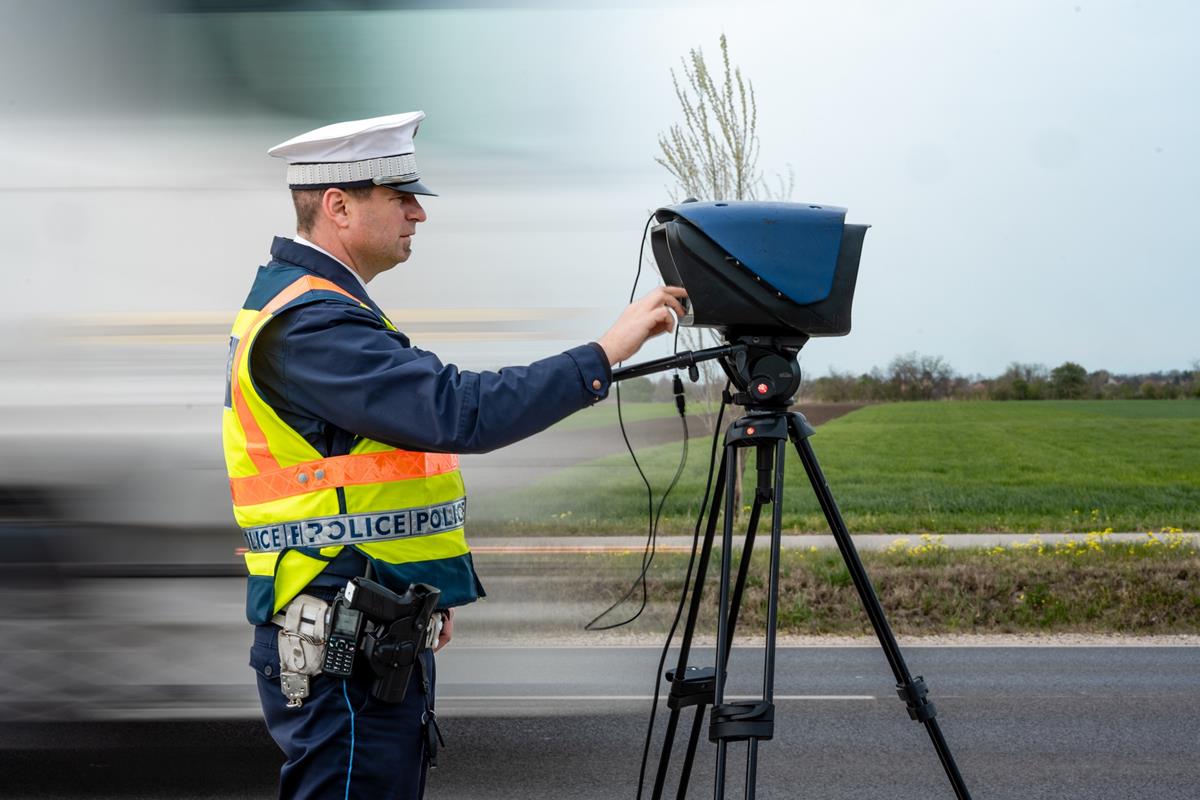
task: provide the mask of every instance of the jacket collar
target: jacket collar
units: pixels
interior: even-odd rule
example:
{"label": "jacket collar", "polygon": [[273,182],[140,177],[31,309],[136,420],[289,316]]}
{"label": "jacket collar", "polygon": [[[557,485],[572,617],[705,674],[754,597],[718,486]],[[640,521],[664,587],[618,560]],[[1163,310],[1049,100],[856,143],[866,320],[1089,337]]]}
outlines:
{"label": "jacket collar", "polygon": [[338,261],[316,250],[284,237],[274,237],[270,251],[273,260],[298,266],[334,283],[366,304],[383,317],[383,312],[368,295],[358,280]]}

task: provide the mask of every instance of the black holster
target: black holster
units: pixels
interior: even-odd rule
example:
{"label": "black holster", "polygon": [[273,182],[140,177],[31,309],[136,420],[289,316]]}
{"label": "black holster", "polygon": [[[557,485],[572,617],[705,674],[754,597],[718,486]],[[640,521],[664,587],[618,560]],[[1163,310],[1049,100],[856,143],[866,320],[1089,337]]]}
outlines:
{"label": "black holster", "polygon": [[425,584],[413,584],[402,596],[367,578],[355,578],[348,602],[349,607],[363,612],[368,622],[363,631],[362,652],[376,677],[371,689],[372,696],[384,702],[398,703],[404,700],[412,671],[425,647],[431,618],[440,597],[440,590]]}

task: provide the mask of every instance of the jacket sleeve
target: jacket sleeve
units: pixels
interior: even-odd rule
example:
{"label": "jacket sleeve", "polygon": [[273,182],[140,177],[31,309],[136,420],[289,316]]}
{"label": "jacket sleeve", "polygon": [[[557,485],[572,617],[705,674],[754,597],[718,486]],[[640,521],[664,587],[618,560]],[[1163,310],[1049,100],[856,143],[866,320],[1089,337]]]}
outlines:
{"label": "jacket sleeve", "polygon": [[498,371],[470,372],[443,363],[435,354],[410,346],[407,337],[385,328],[371,311],[336,302],[319,302],[290,309],[271,321],[256,339],[251,364],[257,382],[264,382],[264,396],[282,398],[289,412],[327,422],[342,430],[406,449],[437,452],[484,453],[535,434],[567,416],[606,397],[612,372],[601,347],[592,342],[524,366],[506,367]]}

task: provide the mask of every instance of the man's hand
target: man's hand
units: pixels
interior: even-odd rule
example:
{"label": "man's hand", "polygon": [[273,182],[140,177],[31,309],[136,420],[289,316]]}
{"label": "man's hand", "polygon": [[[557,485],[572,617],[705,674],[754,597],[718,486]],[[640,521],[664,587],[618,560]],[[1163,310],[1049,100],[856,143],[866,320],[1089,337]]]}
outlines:
{"label": "man's hand", "polygon": [[614,365],[634,355],[649,338],[674,330],[675,321],[670,312],[682,317],[686,312],[680,300],[688,295],[682,287],[663,286],[658,288],[628,306],[616,322],[598,341],[608,357],[610,364]]}
{"label": "man's hand", "polygon": [[451,641],[453,630],[453,624],[454,608],[447,608],[444,613],[444,619],[442,628],[438,636],[438,640],[433,650],[435,653]]}

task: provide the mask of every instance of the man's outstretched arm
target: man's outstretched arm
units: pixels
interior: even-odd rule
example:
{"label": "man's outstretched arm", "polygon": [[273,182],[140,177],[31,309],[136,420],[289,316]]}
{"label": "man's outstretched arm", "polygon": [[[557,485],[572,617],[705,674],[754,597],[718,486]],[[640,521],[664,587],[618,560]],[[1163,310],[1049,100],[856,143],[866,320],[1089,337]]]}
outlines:
{"label": "man's outstretched arm", "polygon": [[468,372],[443,363],[432,353],[408,346],[402,336],[384,328],[371,312],[337,303],[317,303],[284,313],[259,335],[252,367],[266,394],[283,398],[291,411],[323,420],[349,432],[407,449],[464,453],[487,452],[535,434],[563,418],[606,397],[611,378],[611,364],[632,356],[649,337],[674,330],[671,312],[682,313],[682,290],[663,288],[630,305],[614,326],[597,341],[524,366],[507,367],[498,371]]}

